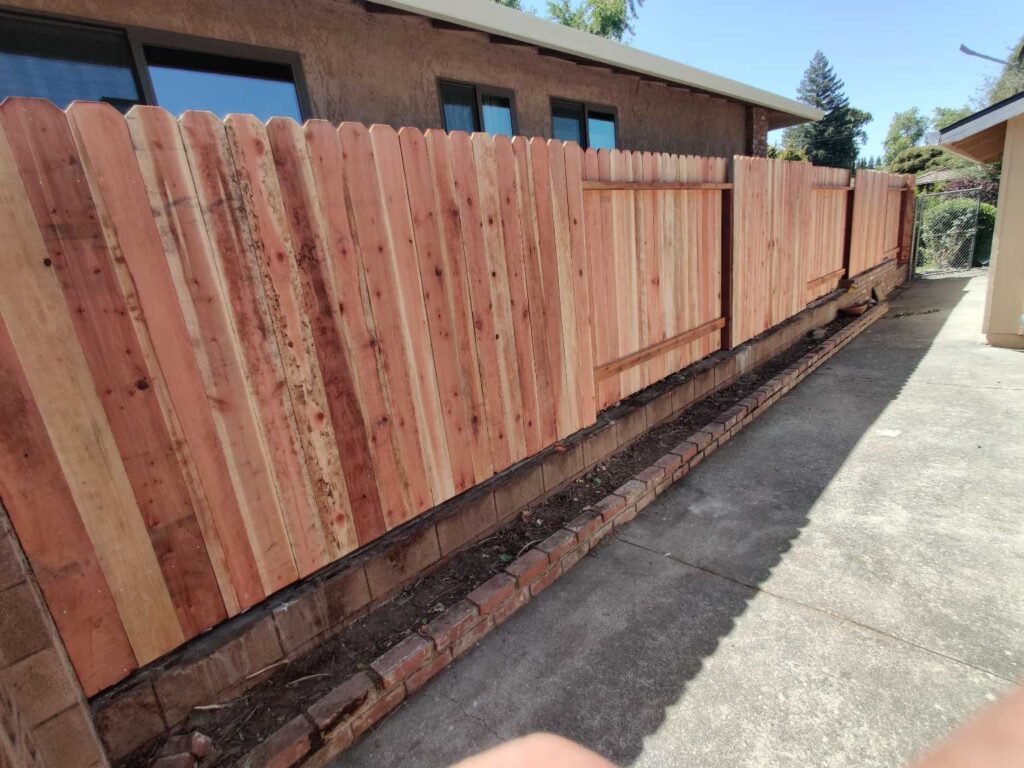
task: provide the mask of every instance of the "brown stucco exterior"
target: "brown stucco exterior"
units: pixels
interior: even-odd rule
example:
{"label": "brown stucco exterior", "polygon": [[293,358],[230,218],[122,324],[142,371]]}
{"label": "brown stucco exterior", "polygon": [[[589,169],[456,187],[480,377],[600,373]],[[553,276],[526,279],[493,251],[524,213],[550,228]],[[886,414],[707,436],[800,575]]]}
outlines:
{"label": "brown stucco exterior", "polygon": [[3,0],[4,7],[90,19],[115,25],[134,26],[298,52],[301,57],[313,115],[337,123],[345,120],[427,128],[441,127],[437,78],[465,80],[514,90],[519,134],[551,136],[550,98],[559,97],[613,106],[618,110],[620,148],[720,156],[756,152],[764,142],[747,105],[581,64],[542,54],[534,47],[493,42],[486,33],[437,27],[424,17],[372,11],[356,0],[44,0]]}

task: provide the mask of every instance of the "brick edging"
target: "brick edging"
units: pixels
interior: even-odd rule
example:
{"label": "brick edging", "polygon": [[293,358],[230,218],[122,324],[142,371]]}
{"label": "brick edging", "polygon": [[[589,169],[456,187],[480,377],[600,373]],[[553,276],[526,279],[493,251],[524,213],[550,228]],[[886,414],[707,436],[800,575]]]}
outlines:
{"label": "brick edging", "polygon": [[613,530],[633,520],[637,514],[674,483],[682,479],[715,450],[769,408],[797,384],[888,311],[887,303],[874,307],[768,381],[596,504],[587,507],[572,521],[521,556],[445,612],[375,660],[368,670],[358,673],[309,706],[305,712],[289,721],[237,763],[240,768],[276,768],[322,766],[349,748],[358,737],[385,718],[408,697],[564,574]]}

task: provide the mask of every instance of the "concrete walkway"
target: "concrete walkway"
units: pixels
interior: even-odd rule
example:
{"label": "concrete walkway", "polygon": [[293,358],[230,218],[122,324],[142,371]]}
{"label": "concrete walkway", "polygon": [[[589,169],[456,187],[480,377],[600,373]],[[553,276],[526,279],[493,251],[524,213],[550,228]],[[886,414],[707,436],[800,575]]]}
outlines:
{"label": "concrete walkway", "polygon": [[506,739],[543,729],[565,735],[626,766],[898,766],[943,735],[966,716],[1024,677],[1024,353],[985,347],[980,332],[985,276],[921,281],[895,301],[889,316],[881,320],[590,557],[412,699],[336,764],[344,766],[442,766]]}

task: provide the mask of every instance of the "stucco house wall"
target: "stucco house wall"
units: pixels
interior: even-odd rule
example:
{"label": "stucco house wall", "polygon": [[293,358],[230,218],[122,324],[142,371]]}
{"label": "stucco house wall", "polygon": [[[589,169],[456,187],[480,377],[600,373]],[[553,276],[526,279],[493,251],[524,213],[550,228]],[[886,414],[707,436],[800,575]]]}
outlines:
{"label": "stucco house wall", "polygon": [[718,156],[764,152],[765,110],[600,68],[583,65],[539,53],[536,48],[493,41],[482,32],[434,27],[426,17],[376,12],[357,0],[81,0],[1,0],[7,8],[63,15],[294,51],[301,56],[314,116],[337,123],[346,120],[428,128],[442,127],[437,78],[468,81],[515,90],[519,134],[551,136],[550,98],[558,97],[613,106],[618,110],[620,148]]}

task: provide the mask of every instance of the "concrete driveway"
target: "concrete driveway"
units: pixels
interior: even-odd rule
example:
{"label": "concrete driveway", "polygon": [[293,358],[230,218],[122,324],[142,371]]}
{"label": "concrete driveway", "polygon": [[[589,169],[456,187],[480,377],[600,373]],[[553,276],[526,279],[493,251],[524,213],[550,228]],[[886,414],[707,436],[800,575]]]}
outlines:
{"label": "concrete driveway", "polygon": [[891,312],[649,508],[607,546],[588,558],[427,687],[336,763],[340,766],[442,766],[506,739],[542,729],[565,735],[625,766],[900,766],[1024,675],[1024,353],[986,347],[980,333],[985,277],[921,280],[894,302]]}

